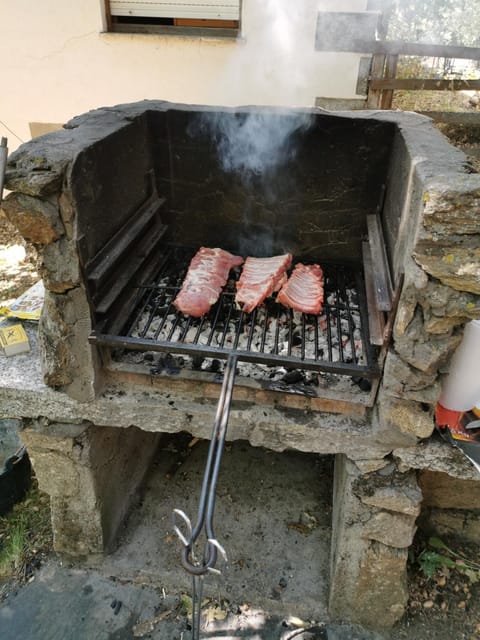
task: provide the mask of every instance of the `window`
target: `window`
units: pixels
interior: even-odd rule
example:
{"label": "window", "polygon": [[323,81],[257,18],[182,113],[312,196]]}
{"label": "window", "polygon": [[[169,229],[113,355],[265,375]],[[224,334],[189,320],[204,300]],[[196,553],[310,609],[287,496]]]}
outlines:
{"label": "window", "polygon": [[106,8],[108,27],[108,31],[121,32],[170,33],[180,35],[197,34],[219,36],[236,36],[239,30],[240,10],[240,0],[179,0],[171,2],[150,0],[151,1],[129,0],[106,0]]}

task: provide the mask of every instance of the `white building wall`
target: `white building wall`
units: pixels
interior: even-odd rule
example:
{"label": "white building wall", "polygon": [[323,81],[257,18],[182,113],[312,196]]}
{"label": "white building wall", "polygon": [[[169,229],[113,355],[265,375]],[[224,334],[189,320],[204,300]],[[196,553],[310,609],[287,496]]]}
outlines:
{"label": "white building wall", "polygon": [[0,135],[8,137],[10,151],[30,137],[29,122],[63,123],[74,116],[94,108],[145,99],[159,99],[187,103],[227,105],[258,104],[297,106],[313,106],[317,96],[354,99],[360,55],[348,53],[329,53],[314,51],[317,11],[362,11],[366,9],[366,0],[243,0],[241,36],[237,39],[106,33],[101,0],[15,0],[15,2],[0,2],[0,49],[2,94],[0,98]]}

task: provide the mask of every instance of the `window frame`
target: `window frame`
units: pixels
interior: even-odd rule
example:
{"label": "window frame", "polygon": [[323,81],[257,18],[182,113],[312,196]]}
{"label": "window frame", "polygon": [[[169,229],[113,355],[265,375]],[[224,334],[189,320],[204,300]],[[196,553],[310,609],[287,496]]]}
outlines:
{"label": "window frame", "polygon": [[[205,18],[190,18],[183,16],[175,16],[158,19],[147,16],[132,16],[132,20],[122,20],[123,16],[115,16],[111,14],[110,0],[104,0],[104,6],[106,26],[107,31],[111,33],[128,33],[153,34],[177,36],[185,36],[221,38],[236,38],[240,36],[242,0],[238,0],[239,6],[239,13],[238,20],[234,21]],[[172,24],[161,23],[162,19],[166,21],[172,20]]]}

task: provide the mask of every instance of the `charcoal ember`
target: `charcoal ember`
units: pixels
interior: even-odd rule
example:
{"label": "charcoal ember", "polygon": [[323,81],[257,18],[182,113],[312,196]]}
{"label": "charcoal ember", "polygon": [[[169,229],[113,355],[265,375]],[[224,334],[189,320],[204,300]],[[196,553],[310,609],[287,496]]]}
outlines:
{"label": "charcoal ember", "polygon": [[220,372],[221,366],[221,364],[219,360],[217,359],[213,359],[208,370],[214,373],[216,373]]}
{"label": "charcoal ember", "polygon": [[286,384],[296,384],[304,382],[304,376],[302,372],[302,371],[296,369],[287,372],[282,379],[282,381]]}
{"label": "charcoal ember", "polygon": [[177,375],[180,373],[182,361],[181,358],[177,359],[169,353],[168,353],[160,357],[156,365],[150,369],[150,375],[158,375],[164,371],[169,375]]}
{"label": "charcoal ember", "polygon": [[275,298],[274,297],[270,297],[265,300],[264,301],[262,305],[257,308],[263,311],[264,314],[266,310],[266,313],[270,316],[275,315],[278,310],[278,304],[275,299],[276,298],[276,294],[275,293]]}
{"label": "charcoal ember", "polygon": [[195,370],[201,370],[204,360],[205,359],[201,356],[194,355],[192,358],[192,368]]}
{"label": "charcoal ember", "polygon": [[277,368],[272,368],[269,370],[268,377],[271,379],[278,378],[276,379],[281,379],[286,375],[287,371],[288,370],[283,367],[275,367]]}
{"label": "charcoal ember", "polygon": [[240,335],[244,333],[245,331],[245,322],[241,319],[233,321],[233,330],[237,335],[239,334]]}
{"label": "charcoal ember", "polygon": [[312,397],[317,397],[317,394],[315,390],[312,386],[303,383],[291,384],[287,384],[281,380],[269,380],[267,381],[263,381],[262,386],[265,389],[273,391],[280,391],[286,393],[290,393]]}
{"label": "charcoal ember", "polygon": [[164,357],[164,364],[165,370],[168,375],[179,375],[181,368],[181,360],[176,358],[168,352]]}
{"label": "charcoal ember", "polygon": [[300,346],[302,343],[302,338],[299,332],[294,332],[292,336],[292,345],[295,346]]}
{"label": "charcoal ember", "polygon": [[164,310],[163,309],[166,305],[166,299],[165,292],[161,292],[155,297],[153,301],[155,305],[156,312],[160,311]]}
{"label": "charcoal ember", "polygon": [[353,376],[352,380],[362,391],[367,392],[371,390],[372,386],[371,381],[367,379],[366,378]]}
{"label": "charcoal ember", "polygon": [[319,385],[319,377],[317,373],[314,373],[310,374],[307,380],[307,383],[318,387]]}
{"label": "charcoal ember", "polygon": [[149,372],[151,376],[159,375],[163,372],[164,368],[163,362],[161,358],[156,364],[156,365],[150,368]]}

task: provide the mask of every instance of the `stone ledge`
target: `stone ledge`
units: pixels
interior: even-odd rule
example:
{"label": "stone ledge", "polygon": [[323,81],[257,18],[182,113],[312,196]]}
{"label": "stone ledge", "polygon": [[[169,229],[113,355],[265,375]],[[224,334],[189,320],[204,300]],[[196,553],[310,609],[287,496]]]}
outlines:
{"label": "stone ledge", "polygon": [[393,449],[393,455],[398,461],[399,468],[434,471],[444,473],[454,478],[466,480],[472,480],[480,482],[480,475],[464,455],[461,451],[451,446],[435,434],[432,438],[413,447]]}
{"label": "stone ledge", "polygon": [[[134,425],[143,431],[173,433],[185,430],[197,437],[210,439],[216,408],[216,399],[199,401],[199,384],[189,391],[184,388],[175,389],[149,385],[112,384],[90,402],[79,402],[63,392],[52,389],[43,382],[35,323],[23,323],[29,335],[32,348],[30,353],[9,358],[0,356],[0,417],[37,418],[43,416],[52,422],[72,424],[90,423],[99,426],[127,428]],[[368,459],[382,459],[396,445],[403,444],[402,440],[389,441],[384,435],[382,440],[365,417],[304,410],[300,408],[241,402],[235,403],[234,396],[227,435],[228,440],[245,439],[255,446],[261,446],[277,451],[291,449],[328,454],[346,453],[353,458]],[[220,384],[215,388],[220,394]]]}

